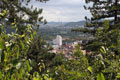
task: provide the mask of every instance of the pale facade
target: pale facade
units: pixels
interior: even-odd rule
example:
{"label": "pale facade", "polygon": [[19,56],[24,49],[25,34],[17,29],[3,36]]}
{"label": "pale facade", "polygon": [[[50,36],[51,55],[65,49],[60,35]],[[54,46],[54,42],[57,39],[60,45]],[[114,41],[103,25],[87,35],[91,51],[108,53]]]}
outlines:
{"label": "pale facade", "polygon": [[56,38],[56,44],[60,46],[62,46],[62,37],[59,35],[57,35]]}

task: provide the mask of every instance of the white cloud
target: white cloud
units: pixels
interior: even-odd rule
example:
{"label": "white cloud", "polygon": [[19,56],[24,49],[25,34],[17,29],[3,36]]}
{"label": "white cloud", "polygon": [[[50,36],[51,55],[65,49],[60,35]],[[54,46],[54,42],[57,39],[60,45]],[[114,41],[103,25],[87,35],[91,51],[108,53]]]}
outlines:
{"label": "white cloud", "polygon": [[83,0],[51,0],[46,3],[38,3],[34,2],[30,3],[32,4],[36,7],[43,8],[43,14],[42,14],[45,19],[46,17],[47,21],[60,21],[60,20],[64,22],[73,21],[77,21],[84,20],[85,15],[86,16],[90,16],[90,13],[88,11],[84,10],[83,5],[85,5],[85,1]]}

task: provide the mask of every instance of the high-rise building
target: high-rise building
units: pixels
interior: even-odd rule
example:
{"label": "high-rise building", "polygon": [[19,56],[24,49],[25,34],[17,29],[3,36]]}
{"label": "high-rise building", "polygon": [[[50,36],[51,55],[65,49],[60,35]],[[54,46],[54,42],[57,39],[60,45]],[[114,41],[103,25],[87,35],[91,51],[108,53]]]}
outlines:
{"label": "high-rise building", "polygon": [[56,45],[58,45],[60,48],[62,45],[62,38],[59,34],[58,36],[57,34],[56,39],[53,40],[53,44]]}
{"label": "high-rise building", "polygon": [[57,35],[56,38],[56,44],[60,46],[62,46],[62,37],[59,35]]}

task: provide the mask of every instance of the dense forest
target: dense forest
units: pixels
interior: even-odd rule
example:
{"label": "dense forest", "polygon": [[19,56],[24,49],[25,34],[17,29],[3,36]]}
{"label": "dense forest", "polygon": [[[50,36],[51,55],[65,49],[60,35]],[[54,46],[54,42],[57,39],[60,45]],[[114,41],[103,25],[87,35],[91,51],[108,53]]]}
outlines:
{"label": "dense forest", "polygon": [[[70,59],[66,58],[61,52],[58,56],[54,53],[49,53],[49,50],[51,50],[51,47],[47,44],[45,40],[40,37],[37,33],[39,29],[40,25],[38,22],[42,24],[46,24],[46,20],[41,16],[40,16],[42,12],[42,9],[38,9],[36,8],[32,5],[28,7],[28,6],[31,1],[32,0],[0,0],[0,80],[119,80],[120,78],[120,33],[119,29],[120,25],[120,0],[85,0],[86,4],[92,3],[92,6],[84,6],[85,9],[90,10],[92,16],[90,19],[86,17],[85,16],[86,22],[86,23],[85,27],[78,29],[74,29],[71,31],[88,33],[94,36],[93,40],[87,41],[83,46],[88,52],[92,52],[89,54],[83,55],[79,45],[76,45],[76,47],[73,51],[72,58]],[[39,3],[44,2],[42,3],[49,1],[47,0],[33,0]],[[8,27],[9,28],[14,31],[10,33],[7,32]]]}

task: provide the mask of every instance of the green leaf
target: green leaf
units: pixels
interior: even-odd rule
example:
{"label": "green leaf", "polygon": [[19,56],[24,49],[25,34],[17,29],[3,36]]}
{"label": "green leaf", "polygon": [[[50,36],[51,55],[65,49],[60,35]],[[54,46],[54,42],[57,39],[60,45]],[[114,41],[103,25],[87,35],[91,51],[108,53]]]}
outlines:
{"label": "green leaf", "polygon": [[105,47],[103,45],[100,50],[101,52],[105,54],[106,52],[107,54]]}
{"label": "green leaf", "polygon": [[75,74],[75,71],[69,71],[69,74]]}
{"label": "green leaf", "polygon": [[13,25],[16,23],[13,23],[15,22],[11,23]]}
{"label": "green leaf", "polygon": [[10,28],[13,28],[13,30],[16,26],[15,25]]}
{"label": "green leaf", "polygon": [[74,75],[73,77],[71,77],[67,80],[75,80],[76,78]]}
{"label": "green leaf", "polygon": [[77,76],[80,77],[81,77],[83,76],[79,73],[81,72],[77,72]]}
{"label": "green leaf", "polygon": [[53,80],[50,76],[49,80]]}
{"label": "green leaf", "polygon": [[101,78],[100,74],[97,74],[97,80],[101,80]]}
{"label": "green leaf", "polygon": [[117,76],[116,77],[116,78],[120,78],[120,75],[119,75]]}
{"label": "green leaf", "polygon": [[25,45],[24,45],[23,41],[20,40],[20,43],[23,51],[25,49]]}
{"label": "green leaf", "polygon": [[0,38],[0,49],[4,49],[4,45],[1,35]]}
{"label": "green leaf", "polygon": [[6,54],[8,54],[5,50],[4,52],[4,62],[7,62],[8,60],[8,55]]}
{"label": "green leaf", "polygon": [[33,34],[29,35],[31,36],[31,41],[33,38]]}
{"label": "green leaf", "polygon": [[34,30],[33,35],[36,35],[36,31],[35,32]]}
{"label": "green leaf", "polygon": [[102,72],[101,74],[101,80],[105,80],[105,78]]}
{"label": "green leaf", "polygon": [[25,34],[19,36],[22,38],[25,37]]}
{"label": "green leaf", "polygon": [[103,73],[99,73],[98,75],[97,73],[97,80],[105,80]]}
{"label": "green leaf", "polygon": [[2,79],[2,72],[0,70],[0,80]]}
{"label": "green leaf", "polygon": [[45,75],[44,78],[46,80],[49,78]]}
{"label": "green leaf", "polygon": [[20,55],[19,51],[19,47],[16,49],[18,49],[17,52],[17,58],[19,58],[19,53]]}
{"label": "green leaf", "polygon": [[118,73],[116,77],[116,78],[120,78],[120,73]]}
{"label": "green leaf", "polygon": [[29,72],[31,69],[28,59],[26,62],[28,69]]}
{"label": "green leaf", "polygon": [[93,73],[93,69],[90,65],[87,69],[92,73]]}

